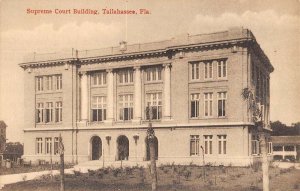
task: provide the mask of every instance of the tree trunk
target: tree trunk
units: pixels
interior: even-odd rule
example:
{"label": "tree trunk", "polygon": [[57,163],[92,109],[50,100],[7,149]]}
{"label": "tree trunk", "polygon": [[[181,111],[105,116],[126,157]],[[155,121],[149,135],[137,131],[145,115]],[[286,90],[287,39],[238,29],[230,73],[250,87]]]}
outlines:
{"label": "tree trunk", "polygon": [[260,137],[261,148],[262,156],[262,164],[263,180],[263,191],[269,191],[269,164],[267,156],[267,155],[266,138],[264,133],[262,133]]}
{"label": "tree trunk", "polygon": [[60,163],[61,161],[60,170],[61,181],[60,184],[61,182],[60,187],[60,191],[64,191],[65,190],[65,186],[64,173],[64,154],[60,154]]}
{"label": "tree trunk", "polygon": [[156,191],[157,189],[157,177],[156,166],[155,149],[154,138],[150,138],[152,139],[149,139],[150,155],[151,167],[150,171],[151,170],[152,187],[152,191]]}

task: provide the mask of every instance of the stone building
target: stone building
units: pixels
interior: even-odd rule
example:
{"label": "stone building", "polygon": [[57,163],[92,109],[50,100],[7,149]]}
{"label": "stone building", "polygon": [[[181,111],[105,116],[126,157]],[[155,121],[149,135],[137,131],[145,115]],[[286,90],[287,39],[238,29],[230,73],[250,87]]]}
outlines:
{"label": "stone building", "polygon": [[202,164],[202,153],[206,162],[218,165],[249,165],[259,154],[257,127],[252,118],[252,111],[249,107],[249,102],[241,96],[243,89],[247,88],[252,91],[260,105],[265,130],[270,130],[269,122],[270,86],[270,74],[273,70],[271,63],[260,47],[251,31],[243,28],[233,28],[226,31],[196,35],[182,35],[168,40],[149,43],[128,45],[122,41],[119,46],[95,50],[91,50],[63,52],[55,54],[35,54],[27,57],[20,65],[24,70],[25,102],[24,143],[24,159],[34,161],[38,159],[49,160],[60,160],[57,154],[58,138],[61,133],[65,147],[65,160],[69,162],[81,162],[93,160],[98,160],[113,164],[123,160],[128,163],[142,163],[149,160],[149,151],[146,133],[148,122],[146,111],[147,106],[152,109],[152,120],[156,138],[156,152],[158,163],[187,163]]}

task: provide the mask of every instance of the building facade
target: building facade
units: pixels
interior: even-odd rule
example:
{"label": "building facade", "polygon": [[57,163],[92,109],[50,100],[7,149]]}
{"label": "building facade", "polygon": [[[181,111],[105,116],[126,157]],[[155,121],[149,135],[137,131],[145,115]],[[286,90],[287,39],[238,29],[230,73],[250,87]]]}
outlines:
{"label": "building facade", "polygon": [[156,155],[159,163],[189,163],[202,164],[202,154],[204,154],[206,163],[221,165],[249,165],[259,153],[258,144],[258,131],[252,117],[253,112],[249,107],[249,102],[241,96],[243,89],[247,88],[252,91],[260,105],[265,129],[269,130],[270,80],[270,74],[273,70],[272,65],[256,41],[250,30],[241,28],[233,28],[227,31],[208,34],[178,36],[170,40],[150,43],[128,45],[121,41],[120,46],[95,50],[78,51],[73,50],[69,53],[49,54],[36,54],[26,58],[25,62],[19,65],[24,69],[25,96],[24,151],[24,159],[34,161],[38,159],[49,160],[59,160],[57,149],[59,135],[62,136],[65,147],[65,160],[73,163],[95,160],[100,160],[109,163],[117,163],[121,160],[136,164],[149,160],[149,150],[146,135],[149,120],[146,113],[147,108],[151,109],[152,116],[151,120],[155,131],[156,141]]}

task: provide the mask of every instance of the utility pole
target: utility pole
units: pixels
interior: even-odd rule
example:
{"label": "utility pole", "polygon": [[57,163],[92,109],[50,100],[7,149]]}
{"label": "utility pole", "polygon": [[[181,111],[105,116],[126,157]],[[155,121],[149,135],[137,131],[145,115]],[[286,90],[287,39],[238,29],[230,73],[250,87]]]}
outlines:
{"label": "utility pole", "polygon": [[153,116],[152,113],[152,109],[150,106],[150,104],[148,104],[147,111],[146,111],[148,119],[149,119],[149,123],[147,131],[147,137],[149,145],[150,151],[150,156],[151,166],[150,170],[152,182],[152,191],[156,191],[157,189],[157,178],[156,165],[155,148],[155,142],[154,144],[155,138],[155,133],[153,128],[152,127],[152,122],[151,120]]}
{"label": "utility pole", "polygon": [[260,140],[260,144],[262,155],[262,164],[263,182],[263,191],[269,191],[269,164],[267,154],[266,137],[265,132],[263,132],[263,127],[261,127],[262,129],[259,136]]}
{"label": "utility pole", "polygon": [[64,191],[65,189],[64,171],[64,147],[61,135],[60,133],[59,140],[59,144],[58,151],[60,155],[60,180],[61,180],[60,183],[60,191]]}
{"label": "utility pole", "polygon": [[205,181],[205,166],[204,153],[204,149],[202,145],[201,147],[200,147],[202,151],[203,165],[203,181]]}

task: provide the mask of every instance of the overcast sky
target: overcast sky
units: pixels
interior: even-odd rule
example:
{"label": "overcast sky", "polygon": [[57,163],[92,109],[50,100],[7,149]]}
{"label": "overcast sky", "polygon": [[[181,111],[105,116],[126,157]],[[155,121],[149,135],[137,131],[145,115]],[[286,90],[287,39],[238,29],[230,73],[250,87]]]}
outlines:
{"label": "overcast sky", "polygon": [[4,120],[8,126],[7,135],[10,141],[23,141],[24,102],[23,95],[24,88],[23,79],[23,70],[17,65],[23,61],[23,56],[32,52],[44,53],[49,52],[56,52],[62,50],[81,49],[95,49],[105,47],[116,46],[122,40],[126,40],[126,29],[128,44],[147,42],[168,39],[184,33],[195,34],[223,31],[233,26],[242,26],[251,30],[276,70],[271,75],[271,121],[278,120],[288,124],[300,121],[300,74],[299,56],[300,52],[299,43],[300,36],[299,29],[299,19],[300,9],[298,0],[287,0],[283,1],[277,0],[230,0],[226,1],[208,0],[175,0],[171,1],[151,0],[128,0],[127,9],[147,9],[152,13],[148,15],[129,15],[126,20],[125,15],[105,15],[101,13],[97,15],[35,15],[26,13],[27,9],[94,9],[100,11],[105,8],[126,9],[126,0],[29,0],[23,1],[11,0],[0,0],[1,11],[0,16],[1,45],[0,76],[0,119]]}

